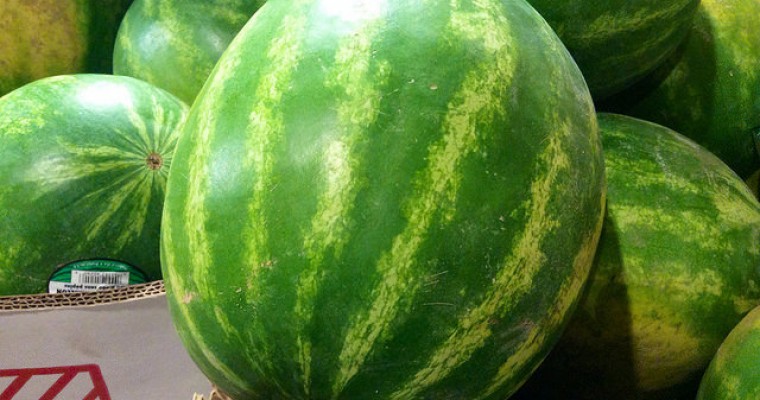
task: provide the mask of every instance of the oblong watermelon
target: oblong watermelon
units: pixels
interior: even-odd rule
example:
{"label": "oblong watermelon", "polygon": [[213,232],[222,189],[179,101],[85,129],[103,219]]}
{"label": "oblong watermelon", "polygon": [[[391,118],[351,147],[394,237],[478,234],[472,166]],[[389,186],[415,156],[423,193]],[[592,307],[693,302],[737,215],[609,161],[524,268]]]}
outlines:
{"label": "oblong watermelon", "polygon": [[635,0],[610,0],[600,1],[578,0],[528,0],[556,31],[580,67],[595,99],[600,100],[626,88],[662,64],[686,37],[700,0]]}
{"label": "oblong watermelon", "polygon": [[760,371],[758,367],[760,359],[760,307],[756,307],[734,328],[721,345],[711,362],[701,381],[698,393],[697,400],[755,400],[760,398]]}
{"label": "oblong watermelon", "polygon": [[0,5],[0,96],[25,84],[44,77],[66,74],[83,73],[111,73],[114,42],[120,22],[132,0],[1,0]]}
{"label": "oblong watermelon", "polygon": [[603,163],[592,99],[579,70],[547,23],[524,0],[440,1],[363,1],[299,0],[267,2],[254,16],[226,50],[194,104],[179,143],[169,179],[162,231],[162,264],[173,321],[189,353],[209,379],[232,398],[333,398],[338,399],[505,398],[528,376],[555,341],[587,277],[601,225],[604,199]]}
{"label": "oblong watermelon", "polygon": [[114,73],[139,78],[164,89],[191,105],[217,61],[232,39],[265,0],[136,0],[129,9],[120,27],[114,50]]}
{"label": "oblong watermelon", "polygon": [[758,28],[760,0],[702,0],[689,35],[682,48],[641,83],[604,104],[598,104],[600,109],[621,113],[661,124],[675,130],[700,144],[719,157],[744,179],[760,168],[760,72],[760,34]]}
{"label": "oblong watermelon", "polygon": [[693,398],[699,378],[722,341],[745,314],[760,303],[760,205],[741,179],[715,156],[682,135],[659,125],[625,116],[600,113],[599,118],[608,182],[607,214],[589,286],[562,339],[525,389],[525,398],[620,399]]}
{"label": "oblong watermelon", "polygon": [[0,99],[0,295],[43,292],[47,289],[47,279],[57,266],[71,261],[94,258],[116,259],[138,267],[152,279],[160,279],[159,252],[159,228],[167,176],[178,134],[177,126],[186,116],[187,106],[169,93],[132,78],[85,74],[53,77],[36,81],[13,91]]}

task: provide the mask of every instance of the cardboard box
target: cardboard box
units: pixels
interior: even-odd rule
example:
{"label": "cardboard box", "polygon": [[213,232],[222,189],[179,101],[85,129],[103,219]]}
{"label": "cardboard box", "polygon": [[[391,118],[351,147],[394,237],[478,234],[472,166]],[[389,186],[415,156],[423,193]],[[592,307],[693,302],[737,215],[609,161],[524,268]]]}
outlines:
{"label": "cardboard box", "polygon": [[[208,400],[233,400],[219,393],[215,390],[212,390],[212,391]],[[202,395],[196,394],[193,400],[206,400],[206,398]]]}
{"label": "cardboard box", "polygon": [[89,293],[69,293],[6,297],[0,297],[0,400],[108,400],[112,399],[169,400],[191,400],[196,393],[208,393],[212,386],[188,356],[172,324],[166,302],[163,281]]}

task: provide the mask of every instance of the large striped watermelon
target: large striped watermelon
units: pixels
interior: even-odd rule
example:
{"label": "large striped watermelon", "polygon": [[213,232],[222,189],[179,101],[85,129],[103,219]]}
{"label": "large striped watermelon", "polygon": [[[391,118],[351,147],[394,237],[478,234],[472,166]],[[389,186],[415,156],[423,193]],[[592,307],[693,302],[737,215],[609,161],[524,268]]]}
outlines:
{"label": "large striped watermelon", "polygon": [[526,378],[553,344],[586,279],[601,226],[604,194],[603,163],[592,99],[578,69],[546,22],[524,0],[382,0],[366,1],[297,0],[268,2],[258,11],[227,49],[195,102],[181,136],[168,184],[162,239],[162,264],[173,321],[190,354],[211,381],[233,398],[333,398],[337,399],[504,398]]}
{"label": "large striped watermelon", "polygon": [[625,88],[655,69],[673,52],[686,36],[700,0],[608,0],[602,1],[580,0],[528,0],[553,27],[569,50],[581,69],[595,99],[602,99]]}
{"label": "large striped watermelon", "polygon": [[735,327],[721,345],[703,377],[699,389],[697,400],[756,400],[760,398],[760,307],[756,307]]}
{"label": "large striped watermelon", "polygon": [[143,79],[174,94],[187,103],[191,104],[217,61],[232,39],[265,0],[136,0],[127,13],[120,27],[114,51],[114,73]]}
{"label": "large striped watermelon", "polygon": [[609,104],[600,105],[600,109],[610,110],[662,124],[687,136],[718,156],[742,177],[746,178],[760,168],[760,144],[757,139],[760,129],[760,0],[702,0],[690,34],[682,49],[637,87],[621,95]]}
{"label": "large striped watermelon", "polygon": [[131,78],[106,75],[72,75],[46,78],[24,86],[0,98],[0,295],[41,292],[47,290],[47,279],[58,265],[79,259],[106,258],[121,260],[142,269],[152,279],[160,278],[159,254],[159,226],[169,165],[177,139],[177,126],[185,117],[187,107],[173,96],[148,84]]}
{"label": "large striped watermelon", "polygon": [[[589,287],[562,340],[526,387],[526,398],[595,399],[693,398],[699,378],[723,339],[747,312],[760,303],[760,205],[740,178],[716,157],[690,140],[662,126],[628,117],[601,113],[599,117],[608,183],[607,214]],[[691,397],[676,397],[679,384],[684,392],[692,391]]]}
{"label": "large striped watermelon", "polygon": [[48,76],[86,72],[110,73],[115,38],[120,22],[132,0],[1,0],[0,5],[0,96],[26,83]]}

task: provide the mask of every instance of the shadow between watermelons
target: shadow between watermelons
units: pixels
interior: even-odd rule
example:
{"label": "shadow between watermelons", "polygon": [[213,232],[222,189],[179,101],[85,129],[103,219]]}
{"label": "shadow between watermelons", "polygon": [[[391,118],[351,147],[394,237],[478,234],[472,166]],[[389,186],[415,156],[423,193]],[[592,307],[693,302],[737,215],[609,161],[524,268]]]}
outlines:
{"label": "shadow between watermelons", "polygon": [[[726,76],[719,76],[715,34],[712,21],[704,7],[700,7],[693,22],[691,31],[685,40],[662,65],[627,89],[594,105],[599,112],[609,112],[632,116],[668,127],[690,138],[714,153],[730,166],[745,180],[760,166],[759,128],[738,131],[738,124],[727,123],[725,114],[736,107],[725,99],[732,94],[717,92],[721,89],[726,90]],[[727,74],[724,67],[723,75]]]}
{"label": "shadow between watermelons", "polygon": [[634,113],[632,110],[662,85],[684,56],[685,51],[688,40],[693,33],[689,33],[686,38],[660,66],[631,85],[627,88],[611,96],[595,102],[595,107],[598,112],[615,113],[617,114],[630,115]]}
{"label": "shadow between watermelons", "polygon": [[[598,112],[607,112],[633,116],[661,124],[689,136],[689,132],[680,132],[679,127],[670,127],[668,121],[672,119],[680,121],[689,121],[689,128],[700,129],[705,132],[709,130],[709,117],[714,112],[715,85],[702,83],[715,82],[717,74],[717,59],[714,34],[709,16],[703,7],[700,7],[695,15],[691,30],[684,40],[660,66],[650,73],[624,90],[602,101],[596,102],[595,106]],[[681,87],[669,87],[670,81],[677,81],[676,85],[692,82],[698,83],[689,86],[689,99],[673,99],[674,104],[662,104],[660,100],[671,98],[666,94],[659,92],[675,89],[681,91]],[[711,101],[706,104],[694,104],[689,101],[693,99]],[[697,105],[701,111],[697,118],[693,109]],[[656,96],[654,100],[649,98]]]}
{"label": "shadow between watermelons", "polygon": [[[512,398],[517,400],[554,399],[577,399],[581,400],[600,399],[639,399],[634,395],[636,386],[631,338],[630,333],[632,324],[628,298],[624,284],[623,261],[614,222],[606,216],[597,254],[585,289],[575,314],[559,342],[531,377]],[[613,329],[603,329],[604,325]]]}
{"label": "shadow between watermelons", "polygon": [[760,200],[760,167],[756,172],[747,179],[746,182],[753,194]]}
{"label": "shadow between watermelons", "polygon": [[88,36],[92,38],[100,38],[102,41],[97,48],[89,47],[85,56],[85,65],[87,65],[87,72],[111,74],[113,61],[113,51],[115,44],[116,36],[121,22],[133,0],[99,0],[97,1],[91,1],[87,17],[89,21],[87,25],[89,28]]}

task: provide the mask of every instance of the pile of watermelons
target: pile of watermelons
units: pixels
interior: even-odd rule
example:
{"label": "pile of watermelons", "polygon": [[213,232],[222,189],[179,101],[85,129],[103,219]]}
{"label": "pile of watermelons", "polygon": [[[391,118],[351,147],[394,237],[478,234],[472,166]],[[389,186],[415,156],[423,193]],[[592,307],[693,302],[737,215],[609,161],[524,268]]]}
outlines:
{"label": "pile of watermelons", "polygon": [[151,279],[164,279],[175,326],[192,358],[220,391],[233,399],[749,399],[760,399],[760,112],[760,0],[577,0],[213,0],[2,0],[0,14],[0,296],[42,292],[55,267],[77,259],[115,259],[137,267]]}

